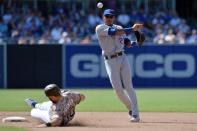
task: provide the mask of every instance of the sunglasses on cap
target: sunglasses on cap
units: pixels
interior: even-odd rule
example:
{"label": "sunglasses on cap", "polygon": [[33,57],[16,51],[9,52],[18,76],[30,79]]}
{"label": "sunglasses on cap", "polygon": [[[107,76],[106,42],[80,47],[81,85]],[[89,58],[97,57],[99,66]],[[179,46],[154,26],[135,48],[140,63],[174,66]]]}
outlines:
{"label": "sunglasses on cap", "polygon": [[111,15],[105,15],[106,18],[111,18],[111,19],[115,16]]}

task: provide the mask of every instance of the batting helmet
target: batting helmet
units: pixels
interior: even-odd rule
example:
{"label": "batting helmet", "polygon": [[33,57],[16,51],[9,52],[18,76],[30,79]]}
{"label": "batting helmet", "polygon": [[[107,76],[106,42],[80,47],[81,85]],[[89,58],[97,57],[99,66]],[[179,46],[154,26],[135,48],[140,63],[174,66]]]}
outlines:
{"label": "batting helmet", "polygon": [[60,96],[61,92],[60,88],[55,84],[50,84],[46,86],[44,90],[45,91],[45,95],[48,97],[49,96]]}

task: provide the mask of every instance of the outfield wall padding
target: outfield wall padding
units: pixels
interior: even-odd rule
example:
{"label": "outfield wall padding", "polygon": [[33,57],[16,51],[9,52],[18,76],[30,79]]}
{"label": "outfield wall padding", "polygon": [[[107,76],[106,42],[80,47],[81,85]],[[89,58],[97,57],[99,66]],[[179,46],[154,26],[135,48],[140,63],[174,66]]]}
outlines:
{"label": "outfield wall padding", "polygon": [[51,83],[55,83],[59,85],[63,84],[62,83],[62,49],[61,45],[8,45],[7,48],[7,88],[42,88],[48,84]]}

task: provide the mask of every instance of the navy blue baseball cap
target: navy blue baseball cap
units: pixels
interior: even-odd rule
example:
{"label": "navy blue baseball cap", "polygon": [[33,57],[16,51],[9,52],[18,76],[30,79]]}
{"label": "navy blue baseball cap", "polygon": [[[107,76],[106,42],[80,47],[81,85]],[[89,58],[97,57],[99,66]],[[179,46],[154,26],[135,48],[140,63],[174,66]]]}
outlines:
{"label": "navy blue baseball cap", "polygon": [[115,16],[115,11],[112,9],[108,9],[104,10],[103,16],[104,15],[105,17],[107,15],[111,15]]}

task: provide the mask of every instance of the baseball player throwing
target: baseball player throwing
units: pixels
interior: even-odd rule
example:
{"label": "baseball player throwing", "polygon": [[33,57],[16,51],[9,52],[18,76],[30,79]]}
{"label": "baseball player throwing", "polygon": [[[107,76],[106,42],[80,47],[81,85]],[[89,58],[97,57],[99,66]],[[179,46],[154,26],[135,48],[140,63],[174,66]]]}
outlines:
{"label": "baseball player throwing", "polygon": [[76,92],[67,91],[61,90],[60,89],[57,85],[53,84],[49,84],[51,85],[46,86],[44,90],[46,95],[49,99],[50,101],[42,103],[38,103],[35,101],[31,99],[26,99],[25,102],[34,109],[31,110],[31,116],[40,120],[45,123],[40,125],[37,127],[48,127],[53,126],[51,127],[58,126],[65,126],[69,123],[68,122],[72,120],[75,114],[75,106],[85,99],[85,97],[83,94]]}
{"label": "baseball player throwing", "polygon": [[134,24],[133,27],[129,28],[122,28],[121,26],[113,24],[115,19],[115,11],[111,9],[106,9],[103,14],[103,18],[104,24],[97,25],[96,29],[96,33],[99,41],[99,44],[102,50],[102,55],[104,56],[106,69],[107,72],[111,83],[116,93],[119,98],[129,110],[129,117],[131,122],[139,122],[140,120],[136,94],[132,84],[132,79],[130,66],[126,55],[124,52],[124,45],[125,45],[130,48],[131,47],[135,45],[141,45],[141,43],[132,42],[125,36],[130,33],[134,32],[139,34],[138,30],[142,28],[144,26],[141,24]]}

